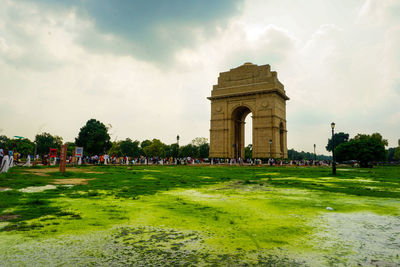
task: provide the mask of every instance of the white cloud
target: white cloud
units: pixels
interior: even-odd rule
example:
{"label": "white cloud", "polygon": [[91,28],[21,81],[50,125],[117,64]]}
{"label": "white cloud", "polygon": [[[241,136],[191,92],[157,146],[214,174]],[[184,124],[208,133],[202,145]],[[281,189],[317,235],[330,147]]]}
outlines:
{"label": "white cloud", "polygon": [[386,24],[385,26],[389,26],[387,24],[395,21],[398,21],[400,12],[400,5],[399,1],[395,0],[365,0],[364,3],[360,9],[358,15],[357,22],[362,24],[366,24],[370,26],[376,26]]}
{"label": "white cloud", "polygon": [[[90,22],[79,20],[72,11],[63,14],[43,13],[41,20],[33,16],[16,23],[20,29],[18,39],[29,39],[29,42],[19,41],[8,27],[2,29],[14,42],[8,46],[17,48],[20,52],[14,59],[10,49],[2,52],[0,63],[0,75],[2,95],[6,94],[1,100],[0,115],[7,134],[11,136],[18,134],[33,138],[39,125],[45,123],[46,127],[42,130],[63,136],[65,140],[73,140],[80,128],[89,118],[94,117],[108,123],[112,123],[119,138],[129,137],[142,139],[156,137],[163,139],[168,138],[168,134],[176,136],[176,130],[168,128],[170,117],[180,117],[181,103],[186,102],[180,97],[183,85],[174,83],[176,77],[165,73],[148,63],[142,62],[128,56],[102,55],[86,51],[74,42],[77,35],[90,26]],[[34,7],[20,4],[17,9],[23,13],[36,14]],[[49,63],[57,62],[56,66]],[[177,87],[171,88],[171,83]],[[12,22],[7,20],[6,25]]]}

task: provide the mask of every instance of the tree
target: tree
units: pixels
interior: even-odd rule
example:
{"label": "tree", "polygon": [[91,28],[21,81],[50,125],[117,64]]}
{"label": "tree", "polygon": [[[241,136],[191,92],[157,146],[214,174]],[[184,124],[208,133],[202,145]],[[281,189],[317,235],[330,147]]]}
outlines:
{"label": "tree", "polygon": [[396,148],[395,149],[393,157],[394,160],[400,161],[400,146]]}
{"label": "tree", "polygon": [[251,159],[252,157],[252,144],[250,144],[246,146],[245,149],[245,158],[247,159]]}
{"label": "tree", "polygon": [[[349,134],[343,132],[339,132],[334,134],[334,138],[335,142],[334,141],[335,147],[337,147],[341,144],[348,141],[349,139]],[[330,152],[332,151],[333,147],[332,139],[328,139],[328,143],[326,147],[326,150]]]}
{"label": "tree", "polygon": [[196,137],[196,138],[192,140],[191,144],[195,146],[200,147],[201,145],[208,144],[208,138],[202,137]]}
{"label": "tree", "polygon": [[86,125],[81,128],[77,138],[75,140],[76,145],[84,148],[84,153],[90,155],[101,154],[111,148],[110,137],[108,133],[108,128],[101,122],[94,119],[91,119],[87,121]]}
{"label": "tree", "polygon": [[160,157],[164,156],[164,145],[161,141],[157,139],[153,139],[151,142],[151,145],[145,146],[143,149],[144,152],[147,157],[151,157],[160,156]]}
{"label": "tree", "polygon": [[400,161],[400,138],[398,141],[398,146],[399,147],[395,148],[393,155],[393,159],[396,160]]}
{"label": "tree", "polygon": [[116,141],[112,142],[111,148],[108,151],[109,156],[110,155],[114,155],[118,157],[122,156],[121,147],[120,145],[121,141]]}
{"label": "tree", "polygon": [[166,157],[174,157],[174,158],[178,157],[179,151],[179,147],[177,143],[174,143],[170,145],[165,145],[164,148]]}
{"label": "tree", "polygon": [[67,142],[65,143],[67,146],[67,156],[72,156],[75,150],[76,146],[74,142]]}
{"label": "tree", "polygon": [[0,148],[4,148],[2,149],[8,148],[7,145],[7,143],[9,139],[7,136],[3,135],[1,135],[0,138]]}
{"label": "tree", "polygon": [[[291,160],[314,160],[315,158],[315,157],[314,153],[306,152],[303,151],[299,152],[293,149],[289,149],[288,152],[288,158]],[[317,160],[332,160],[332,158],[331,156],[321,155],[317,155]]]}
{"label": "tree", "polygon": [[51,134],[47,133],[43,133],[41,134],[37,134],[35,138],[35,142],[37,145],[37,153],[41,155],[45,155],[49,153],[51,147],[52,148],[57,148],[59,152],[62,144],[62,138],[58,136],[52,136]]}
{"label": "tree", "polygon": [[385,149],[385,144],[387,144],[387,140],[383,139],[379,133],[375,133],[371,135],[359,134],[349,141],[341,144],[335,149],[336,160],[338,161],[355,160],[359,161],[361,167],[369,167],[371,162],[385,160],[386,156]]}
{"label": "tree", "polygon": [[170,148],[171,156],[175,158],[179,156],[179,145],[176,143],[172,144],[171,143]]}
{"label": "tree", "polygon": [[205,143],[201,144],[198,148],[198,154],[200,158],[208,158],[209,156],[209,148],[210,148],[208,143]]}
{"label": "tree", "polygon": [[140,156],[140,152],[139,141],[133,141],[129,138],[127,138],[123,141],[120,141],[119,145],[120,147],[121,152],[123,156],[135,157],[139,157]]}
{"label": "tree", "polygon": [[374,133],[371,135],[359,134],[354,137],[354,139],[368,138],[369,137],[377,141],[382,143],[384,146],[388,146],[388,141],[387,139],[383,139],[382,135],[379,133]]}
{"label": "tree", "polygon": [[140,145],[143,150],[144,148],[151,145],[152,143],[152,141],[150,140],[146,140],[142,141]]}
{"label": "tree", "polygon": [[189,145],[181,146],[179,149],[179,157],[191,157],[195,158],[198,157],[198,147],[192,144],[187,144]]}
{"label": "tree", "polygon": [[22,138],[24,139],[8,139],[6,146],[10,149],[12,149],[19,152],[21,156],[33,155],[34,151],[35,144],[33,142],[26,138]]}

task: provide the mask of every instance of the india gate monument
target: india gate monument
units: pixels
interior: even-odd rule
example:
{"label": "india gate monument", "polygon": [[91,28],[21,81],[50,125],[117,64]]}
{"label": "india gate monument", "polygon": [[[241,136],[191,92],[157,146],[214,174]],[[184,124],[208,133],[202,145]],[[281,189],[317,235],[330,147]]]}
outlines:
{"label": "india gate monument", "polygon": [[290,99],[286,96],[283,84],[278,80],[276,71],[271,71],[269,65],[257,65],[250,63],[246,63],[229,71],[220,73],[218,79],[218,84],[213,86],[211,97],[207,97],[211,102],[210,143],[210,158],[244,158],[245,154],[244,144],[245,136],[245,119],[247,115],[251,113],[252,117],[252,144],[253,158],[287,158],[286,101]]}

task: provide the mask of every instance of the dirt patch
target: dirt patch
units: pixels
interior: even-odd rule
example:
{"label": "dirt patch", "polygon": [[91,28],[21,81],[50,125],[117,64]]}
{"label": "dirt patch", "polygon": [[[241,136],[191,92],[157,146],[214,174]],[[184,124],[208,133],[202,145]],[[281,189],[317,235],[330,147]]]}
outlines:
{"label": "dirt patch", "polygon": [[36,172],[30,171],[29,174],[33,174],[33,175],[46,177],[51,176],[49,174],[42,172]]}
{"label": "dirt patch", "polygon": [[30,169],[24,170],[24,172],[39,173],[46,173],[53,172],[57,172],[60,170],[57,168],[34,168]]}
{"label": "dirt patch", "polygon": [[0,192],[5,191],[13,190],[10,188],[4,187],[0,187]]}
{"label": "dirt patch", "polygon": [[[30,169],[24,170],[24,172],[29,173],[40,176],[49,176],[48,172],[49,173],[59,172],[59,168],[33,168],[35,169]],[[89,168],[83,168],[67,167],[66,170],[68,171],[81,173],[100,174],[104,174],[105,172],[94,171]]]}
{"label": "dirt patch", "polygon": [[82,173],[99,174],[103,174],[106,172],[94,171],[90,168],[79,168],[71,167],[67,167],[67,171]]}
{"label": "dirt patch", "polygon": [[60,170],[57,168],[43,168],[41,169],[36,168],[32,169],[28,169],[23,171],[25,173],[27,173],[32,174],[37,176],[41,176],[45,177],[50,176],[48,173],[58,172]]}
{"label": "dirt patch", "polygon": [[78,178],[70,178],[68,179],[57,179],[52,181],[53,184],[62,185],[87,185],[90,180],[94,180],[95,178],[88,179]]}
{"label": "dirt patch", "polygon": [[5,221],[15,219],[21,216],[19,215],[0,215],[0,221]]}

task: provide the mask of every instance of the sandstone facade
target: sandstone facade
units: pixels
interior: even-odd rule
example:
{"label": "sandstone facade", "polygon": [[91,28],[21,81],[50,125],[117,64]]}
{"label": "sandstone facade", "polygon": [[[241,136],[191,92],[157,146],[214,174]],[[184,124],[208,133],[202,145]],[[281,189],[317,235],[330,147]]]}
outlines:
{"label": "sandstone facade", "polygon": [[252,130],[253,158],[287,158],[286,101],[290,99],[286,95],[283,84],[279,82],[276,72],[270,70],[270,65],[263,65],[259,66],[251,63],[247,63],[229,71],[220,73],[218,80],[218,84],[213,86],[211,97],[207,97],[211,102],[210,143],[210,157],[235,158],[239,157],[244,158],[244,147],[245,133],[244,129],[245,119],[248,114],[252,114],[253,129]]}

